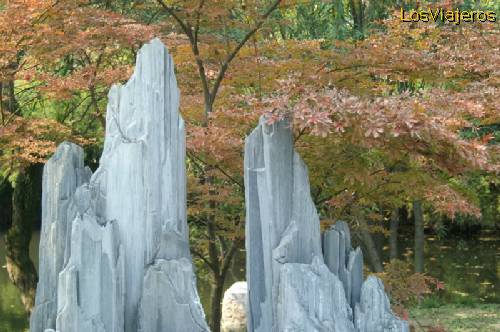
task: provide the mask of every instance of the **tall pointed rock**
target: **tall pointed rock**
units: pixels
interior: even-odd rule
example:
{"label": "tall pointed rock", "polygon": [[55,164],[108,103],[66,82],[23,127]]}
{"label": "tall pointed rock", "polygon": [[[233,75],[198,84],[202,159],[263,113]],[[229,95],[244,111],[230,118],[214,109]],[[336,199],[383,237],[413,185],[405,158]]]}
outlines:
{"label": "tall pointed rock", "polygon": [[318,216],[310,194],[309,181],[305,164],[293,148],[292,134],[288,121],[284,120],[267,126],[265,118],[261,118],[259,126],[247,137],[245,147],[246,236],[248,297],[248,330],[255,332],[298,331],[337,331],[347,332],[354,331],[352,320],[352,311],[347,302],[342,284],[338,278],[329,271],[323,260]]}
{"label": "tall pointed rock", "polygon": [[43,173],[42,210],[42,225],[39,249],[39,281],[37,287],[35,303],[30,320],[30,331],[39,332],[56,326],[57,302],[58,298],[57,289],[58,276],[63,267],[68,248],[69,237],[71,232],[71,224],[76,214],[73,208],[73,199],[77,187],[88,181],[91,175],[90,169],[84,167],[83,149],[75,144],[65,142],[59,145],[55,153],[45,164]]}
{"label": "tall pointed rock", "polygon": [[[105,143],[104,150],[97,173],[100,178],[95,180],[106,194],[99,213],[106,220],[116,220],[118,225],[119,239],[124,251],[125,269],[125,332],[137,331],[139,304],[142,295],[145,272],[148,266],[154,264],[158,256],[165,260],[186,258],[191,261],[188,246],[188,234],[186,216],[185,136],[184,123],[179,113],[179,93],[174,72],[174,65],[171,57],[159,39],[155,39],[142,47],[138,54],[135,72],[125,86],[114,86],[109,94]],[[192,283],[195,277],[191,272]],[[156,295],[161,290],[155,290]]]}
{"label": "tall pointed rock", "polygon": [[391,311],[390,302],[384,290],[383,282],[378,278],[374,276],[369,276],[363,284],[361,290],[360,302],[355,306],[355,325],[358,332],[409,332],[409,327],[408,322],[400,319]]}
{"label": "tall pointed rock", "polygon": [[160,40],[154,39],[138,52],[135,72],[125,85],[112,87],[109,93],[104,149],[99,166],[88,183],[76,189],[71,210],[74,214],[71,224],[70,238],[65,243],[64,267],[59,274],[57,285],[58,289],[56,331],[87,332],[146,332],[209,331],[196,289],[196,283],[189,249],[186,210],[185,139],[184,123],[179,113],[179,92],[175,78],[173,60]]}
{"label": "tall pointed rock", "polygon": [[351,243],[350,231],[346,222],[338,221],[323,233],[323,247],[325,262],[332,273],[339,277],[343,284],[347,300],[354,311],[355,306],[360,300],[360,296],[363,279],[363,254],[359,247],[353,250]]}

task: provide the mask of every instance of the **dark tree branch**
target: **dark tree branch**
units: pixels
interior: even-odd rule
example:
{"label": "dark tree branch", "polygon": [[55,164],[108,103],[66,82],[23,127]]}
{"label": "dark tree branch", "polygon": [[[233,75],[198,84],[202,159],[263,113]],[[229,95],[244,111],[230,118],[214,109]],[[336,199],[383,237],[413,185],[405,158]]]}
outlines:
{"label": "dark tree branch", "polygon": [[201,253],[196,250],[197,249],[192,248],[190,249],[192,253],[192,254],[196,256],[200,259],[213,271],[215,271],[214,267],[210,261],[206,259],[206,257]]}
{"label": "dark tree branch", "polygon": [[[226,177],[232,182],[238,186],[242,189],[244,189],[244,185],[243,184],[228,173],[218,165],[210,165],[210,166],[215,168],[218,170]],[[205,165],[208,165],[208,163],[199,157],[195,155],[191,152],[187,151],[187,153],[188,157],[197,161]]]}
{"label": "dark tree branch", "polygon": [[198,38],[200,26],[201,12],[204,6],[205,2],[205,0],[200,0],[200,1],[196,15],[195,25],[194,32],[194,44],[197,44],[198,42]]}
{"label": "dark tree branch", "polygon": [[199,31],[199,25],[195,30],[196,37],[193,33],[192,27],[188,23],[183,21],[173,8],[167,5],[161,0],[156,1],[166,10],[168,14],[172,16],[179,25],[188,38],[193,52],[198,69],[200,78],[202,82],[202,86],[204,94],[205,106],[205,125],[209,124],[208,123],[208,113],[210,113],[212,104],[210,102],[211,98],[210,93],[208,82],[205,71],[205,67],[203,62],[200,56],[198,45],[198,35],[197,28]]}
{"label": "dark tree branch", "polygon": [[275,0],[270,6],[261,17],[255,26],[249,31],[247,33],[234,49],[227,57],[223,64],[210,93],[211,99],[210,101],[212,106],[222,81],[228,68],[230,63],[236,56],[241,49],[248,41],[262,26],[271,13],[278,7],[282,0]]}
{"label": "dark tree branch", "polygon": [[231,262],[234,255],[235,254],[238,247],[238,241],[233,241],[229,251],[224,257],[222,262],[221,275],[225,275],[230,267]]}

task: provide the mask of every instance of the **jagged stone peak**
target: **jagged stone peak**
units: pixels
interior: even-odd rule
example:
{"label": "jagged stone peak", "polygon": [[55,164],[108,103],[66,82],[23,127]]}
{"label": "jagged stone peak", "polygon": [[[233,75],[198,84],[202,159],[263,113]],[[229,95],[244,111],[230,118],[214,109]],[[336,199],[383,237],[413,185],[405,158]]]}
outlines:
{"label": "jagged stone peak", "polygon": [[117,83],[112,85],[109,93],[110,95],[117,92],[115,90],[133,85],[137,81],[150,86],[160,85],[159,84],[168,80],[175,82],[176,87],[177,83],[174,72],[174,65],[172,57],[167,48],[159,38],[154,38],[142,46],[137,53],[134,70],[128,81],[124,85]]}

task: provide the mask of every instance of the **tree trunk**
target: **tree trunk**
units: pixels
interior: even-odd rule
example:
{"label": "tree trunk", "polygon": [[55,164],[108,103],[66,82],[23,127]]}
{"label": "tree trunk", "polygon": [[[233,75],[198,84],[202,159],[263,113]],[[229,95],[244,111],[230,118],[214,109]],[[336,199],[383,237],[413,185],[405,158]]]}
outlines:
{"label": "tree trunk", "polygon": [[400,207],[399,212],[400,223],[405,224],[409,224],[409,217],[408,206],[406,205],[402,205],[404,206]]}
{"label": "tree trunk", "polygon": [[351,14],[353,21],[353,28],[355,32],[359,33],[360,37],[364,35],[364,18],[365,6],[366,6],[363,0],[350,0],[349,2],[349,6]]}
{"label": "tree trunk", "polygon": [[0,123],[1,125],[5,125],[5,120],[6,122],[4,109],[3,94],[3,82],[0,81]]}
{"label": "tree trunk", "polygon": [[221,324],[221,310],[223,296],[225,276],[223,275],[221,276],[214,276],[214,277],[211,293],[211,332],[220,332]]}
{"label": "tree trunk", "polygon": [[12,201],[12,225],[6,235],[6,255],[7,269],[9,276],[13,283],[22,293],[22,301],[27,312],[31,312],[34,303],[37,281],[37,274],[34,265],[29,256],[29,248],[33,227],[39,214],[41,191],[41,174],[39,165],[32,165],[21,171],[17,177],[14,187]]}
{"label": "tree trunk", "polygon": [[4,231],[11,227],[12,223],[12,197],[13,189],[10,183],[7,179],[0,179],[0,231]]}
{"label": "tree trunk", "polygon": [[366,250],[367,257],[370,264],[373,272],[378,273],[383,272],[383,266],[374,241],[372,236],[369,232],[367,222],[360,218],[360,229],[361,239],[363,243]]}
{"label": "tree trunk", "polygon": [[8,107],[9,111],[13,113],[14,112],[17,110],[18,106],[17,100],[15,94],[15,85],[14,81],[9,81],[7,85],[8,97],[8,103],[9,101]]}
{"label": "tree trunk", "polygon": [[422,207],[420,201],[413,201],[413,207],[414,225],[415,229],[414,238],[415,243],[414,252],[414,267],[416,273],[424,273],[424,228]]}
{"label": "tree trunk", "polygon": [[389,241],[390,249],[390,260],[393,260],[398,258],[398,239],[399,217],[399,208],[398,210],[397,208],[392,211],[391,215],[390,226],[390,237]]}
{"label": "tree trunk", "polygon": [[342,0],[335,0],[334,3],[334,11],[335,9],[334,18],[334,25],[335,37],[342,40],[346,38],[345,29],[346,22],[344,10],[344,5]]}

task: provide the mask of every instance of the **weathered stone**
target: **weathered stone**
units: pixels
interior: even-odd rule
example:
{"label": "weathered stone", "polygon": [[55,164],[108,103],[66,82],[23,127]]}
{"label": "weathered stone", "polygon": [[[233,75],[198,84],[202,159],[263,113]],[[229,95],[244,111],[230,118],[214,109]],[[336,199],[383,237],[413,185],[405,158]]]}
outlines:
{"label": "weathered stone", "polygon": [[184,331],[188,332],[203,331],[208,331],[208,327],[205,321],[204,316],[197,292],[196,287],[196,282],[192,268],[191,261],[185,258],[167,260],[161,259],[157,259],[154,264],[147,269],[144,280],[143,292],[139,312],[139,332],[154,332],[161,331],[170,332]]}
{"label": "weathered stone", "polygon": [[323,234],[323,253],[321,249],[318,215],[310,195],[307,168],[293,148],[292,134],[286,119],[267,126],[265,118],[261,118],[259,125],[246,140],[245,152],[246,238],[248,295],[247,314],[248,330],[254,332],[320,331],[339,332],[407,332],[408,324],[393,315],[381,281],[371,276],[363,285],[363,256],[360,248],[352,250],[349,226],[344,222],[338,222]]}
{"label": "weathered stone", "polygon": [[323,233],[323,250],[325,262],[331,272],[338,276],[342,282],[345,292],[347,301],[354,311],[355,304],[359,302],[361,287],[363,280],[363,256],[360,248],[353,250],[351,244],[350,231],[346,222],[338,221]]}
{"label": "weathered stone", "polygon": [[[267,126],[265,118],[261,118],[259,125],[246,140],[245,155],[246,233],[248,299],[248,330],[258,332],[291,331],[323,331],[331,331],[333,325],[340,331],[353,331],[351,307],[343,305],[346,301],[343,288],[338,280],[323,263],[318,215],[310,195],[309,183],[306,166],[293,148],[292,135],[288,121],[284,120]],[[327,300],[323,300],[339,292],[343,295]],[[334,308],[342,308],[342,312],[334,313]],[[315,280],[311,288],[309,277]],[[334,322],[333,315],[338,315]],[[317,314],[321,313],[319,321]]]}
{"label": "weathered stone", "polygon": [[[124,318],[123,313],[124,292],[123,283],[124,278],[123,261],[123,251],[117,239],[116,222],[109,222],[102,226],[98,224],[91,208],[85,213],[77,216],[73,222],[71,238],[71,254],[67,264],[59,276],[58,291],[59,295],[58,302],[58,312],[56,326],[58,331],[87,332],[85,331],[116,332],[123,331]],[[78,188],[77,192],[90,191],[88,186]],[[84,193],[76,196],[85,197]]]}
{"label": "weathered stone", "polygon": [[65,142],[59,145],[55,153],[47,162],[44,167],[43,177],[42,208],[42,226],[40,238],[39,257],[39,280],[37,288],[35,305],[33,309],[30,321],[30,331],[39,332],[56,327],[57,301],[58,301],[57,286],[58,276],[63,268],[64,261],[71,231],[71,223],[76,214],[71,208],[72,200],[77,187],[89,180],[91,173],[90,169],[84,167],[83,154],[83,149],[76,145],[69,142]]}
{"label": "weathered stone", "polygon": [[87,184],[77,189],[68,211],[67,221],[73,221],[66,232],[70,237],[57,239],[58,245],[66,246],[67,250],[58,256],[65,268],[59,273],[56,330],[63,332],[94,331],[98,332],[209,331],[196,290],[195,278],[189,250],[186,211],[185,143],[184,123],[179,113],[179,91],[176,83],[172,58],[159,40],[155,39],[141,48],[138,54],[135,72],[125,86],[113,86],[110,91],[106,120],[106,131],[104,148],[99,167]]}
{"label": "weathered stone", "polygon": [[360,302],[355,306],[355,325],[358,332],[408,332],[409,330],[408,322],[398,318],[392,313],[388,297],[385,293],[383,284],[380,279],[374,276],[369,276],[362,286]]}
{"label": "weathered stone", "polygon": [[276,331],[347,332],[355,332],[352,320],[352,311],[346,300],[342,284],[338,278],[330,272],[326,265],[316,256],[312,264],[306,264],[288,263],[283,265],[280,272],[280,278],[278,302],[277,308],[278,324]]}
{"label": "weathered stone", "polygon": [[95,185],[105,194],[97,210],[99,219],[117,221],[120,242],[124,247],[125,271],[125,332],[137,332],[139,302],[141,297],[146,266],[153,263],[160,246],[162,230],[176,232],[187,242],[185,210],[184,137],[184,126],[178,112],[179,102],[179,93],[173,72],[173,63],[164,46],[159,40],[154,40],[140,49],[134,74],[124,86],[113,86],[110,91],[106,120],[106,133],[104,149],[97,172],[100,176],[99,183]]}
{"label": "weathered stone", "polygon": [[360,302],[361,289],[363,282],[363,255],[361,250],[359,247],[354,250],[350,252],[349,257],[347,268],[348,273],[350,277],[350,297],[348,301],[353,309],[354,309],[356,303]]}
{"label": "weathered stone", "polygon": [[222,309],[221,328],[222,332],[247,332],[246,325],[247,325],[246,314],[247,292],[247,283],[242,281],[243,282],[237,282],[227,289],[223,296]]}

